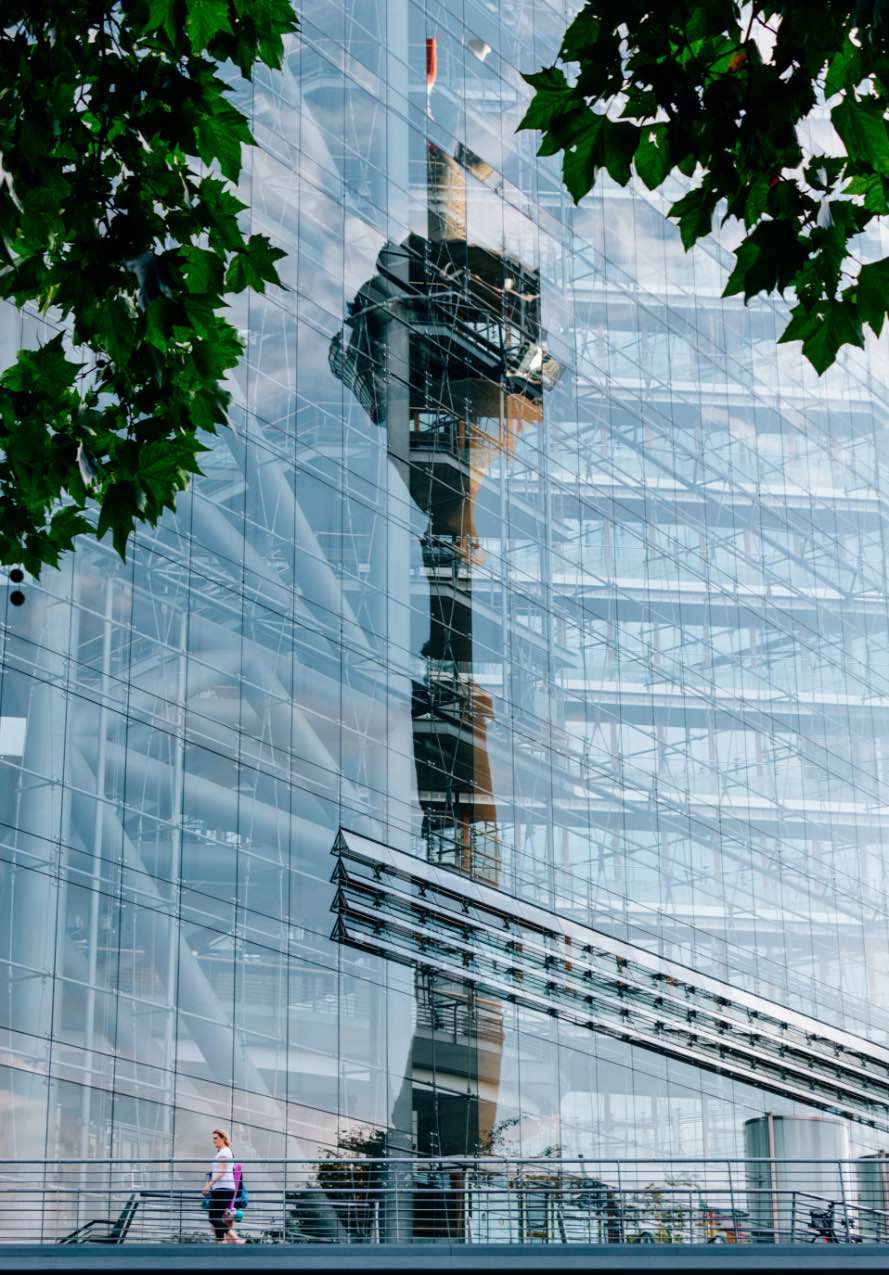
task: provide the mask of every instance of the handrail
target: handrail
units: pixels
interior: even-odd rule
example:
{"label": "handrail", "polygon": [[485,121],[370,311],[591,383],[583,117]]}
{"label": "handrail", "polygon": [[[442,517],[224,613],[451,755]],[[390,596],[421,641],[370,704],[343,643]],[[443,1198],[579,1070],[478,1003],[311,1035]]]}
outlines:
{"label": "handrail", "polygon": [[[217,1231],[260,1244],[420,1242],[439,1238],[472,1245],[489,1243],[610,1244],[889,1243],[889,1203],[869,1160],[667,1157],[642,1157],[374,1156],[332,1151],[318,1158],[239,1157],[250,1199],[229,1234],[225,1200],[216,1210]],[[196,1157],[21,1159],[0,1164],[0,1244],[188,1244],[214,1242],[210,1213],[201,1204],[212,1156]]]}
{"label": "handrail", "polygon": [[[333,1151],[319,1157],[301,1157],[237,1156],[237,1161],[244,1164],[285,1165],[353,1164],[365,1166],[369,1164],[391,1165],[399,1163],[428,1166],[435,1164],[472,1165],[532,1164],[539,1166],[575,1165],[582,1167],[605,1164],[622,1165],[680,1165],[717,1166],[736,1165],[742,1167],[755,1164],[802,1165],[841,1165],[853,1168],[867,1161],[868,1157],[849,1157],[843,1158],[722,1156],[710,1157],[681,1155],[619,1156],[604,1154],[582,1154],[575,1156],[524,1156],[469,1154],[408,1155],[403,1153],[380,1156],[352,1154],[346,1155]],[[32,1165],[63,1167],[79,1165],[98,1165],[113,1166],[143,1164],[186,1165],[206,1165],[213,1158],[212,1151],[204,1155],[140,1157],[9,1157],[0,1161],[0,1176],[5,1168]]]}

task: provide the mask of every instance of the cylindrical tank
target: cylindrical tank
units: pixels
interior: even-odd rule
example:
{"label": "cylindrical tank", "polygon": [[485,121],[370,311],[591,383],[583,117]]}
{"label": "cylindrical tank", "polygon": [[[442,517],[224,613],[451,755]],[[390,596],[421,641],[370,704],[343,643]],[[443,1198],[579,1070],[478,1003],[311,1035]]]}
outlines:
{"label": "cylindrical tank", "polygon": [[744,1126],[747,1163],[748,1203],[751,1232],[763,1242],[790,1242],[793,1236],[812,1235],[819,1216],[831,1219],[838,1234],[842,1234],[850,1218],[849,1207],[852,1201],[852,1187],[846,1162],[849,1155],[848,1130],[843,1122],[827,1117],[784,1116],[768,1113],[747,1121]]}
{"label": "cylindrical tank", "polygon": [[861,1237],[885,1242],[889,1241],[889,1153],[884,1152],[859,1157],[855,1167],[859,1225]]}

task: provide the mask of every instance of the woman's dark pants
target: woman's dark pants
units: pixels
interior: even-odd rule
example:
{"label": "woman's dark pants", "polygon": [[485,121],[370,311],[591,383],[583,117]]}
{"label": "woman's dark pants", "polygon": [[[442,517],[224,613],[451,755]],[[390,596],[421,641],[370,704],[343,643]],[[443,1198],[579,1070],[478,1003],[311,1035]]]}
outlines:
{"label": "woman's dark pants", "polygon": [[217,1241],[223,1241],[230,1226],[230,1220],[224,1220],[224,1214],[231,1209],[234,1197],[234,1191],[227,1189],[213,1189],[210,1193],[209,1220]]}

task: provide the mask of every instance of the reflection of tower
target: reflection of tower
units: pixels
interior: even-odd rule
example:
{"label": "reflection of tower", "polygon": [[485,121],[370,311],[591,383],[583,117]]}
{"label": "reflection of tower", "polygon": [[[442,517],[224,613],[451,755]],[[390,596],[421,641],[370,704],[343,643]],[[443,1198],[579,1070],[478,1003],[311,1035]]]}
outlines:
{"label": "reflection of tower", "polygon": [[[423,651],[426,676],[413,687],[413,740],[427,857],[497,883],[499,862],[496,808],[486,734],[494,712],[491,697],[478,682],[473,637],[472,576],[485,560],[477,532],[476,505],[484,479],[498,458],[511,456],[523,428],[540,420],[542,391],[554,384],[560,369],[541,344],[539,275],[513,258],[466,242],[466,169],[485,177],[487,168],[466,150],[457,161],[430,144],[427,155],[428,237],[411,235],[401,248],[386,247],[378,261],[379,273],[361,289],[351,308],[348,343],[340,334],[330,347],[330,363],[377,423],[400,435],[403,425],[391,418],[392,342],[407,333],[409,348],[409,458],[411,495],[428,520],[422,543],[424,573],[430,597],[430,629]],[[402,453],[403,440],[390,438],[390,453]]]}
{"label": "reflection of tower", "polygon": [[[494,716],[492,697],[480,684],[477,624],[493,622],[473,605],[473,574],[486,564],[479,534],[478,504],[485,479],[500,461],[508,461],[524,428],[541,420],[543,390],[554,384],[560,370],[541,343],[539,276],[517,260],[467,242],[467,170],[483,180],[490,171],[465,149],[457,161],[431,144],[427,152],[427,236],[411,235],[402,246],[387,245],[378,258],[376,275],[361,288],[351,306],[348,331],[335,337],[329,355],[332,368],[357,397],[375,423],[386,427],[389,456],[409,483],[410,495],[427,520],[422,540],[423,588],[429,599],[429,634],[423,646],[424,676],[412,685],[412,733],[426,858],[498,885],[500,860],[496,802],[489,754],[488,727]],[[438,978],[418,979],[418,1027],[413,1046],[414,1106],[418,1140],[423,1150],[457,1154],[489,1144],[496,1118],[503,1028],[498,1005]],[[498,641],[503,659],[505,636],[501,630]]]}

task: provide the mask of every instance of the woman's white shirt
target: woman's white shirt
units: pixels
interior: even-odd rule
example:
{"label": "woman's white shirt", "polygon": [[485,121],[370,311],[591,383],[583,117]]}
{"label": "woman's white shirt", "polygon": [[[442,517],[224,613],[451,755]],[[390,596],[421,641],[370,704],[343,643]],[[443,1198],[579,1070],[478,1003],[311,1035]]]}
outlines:
{"label": "woman's white shirt", "polygon": [[[235,1185],[233,1167],[233,1153],[231,1148],[227,1146],[222,1146],[214,1157],[213,1170],[213,1177],[222,1166],[222,1176],[213,1183],[213,1190],[229,1190],[234,1191]],[[217,1162],[222,1162],[221,1167]]]}

